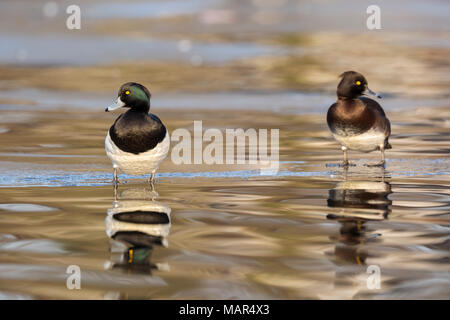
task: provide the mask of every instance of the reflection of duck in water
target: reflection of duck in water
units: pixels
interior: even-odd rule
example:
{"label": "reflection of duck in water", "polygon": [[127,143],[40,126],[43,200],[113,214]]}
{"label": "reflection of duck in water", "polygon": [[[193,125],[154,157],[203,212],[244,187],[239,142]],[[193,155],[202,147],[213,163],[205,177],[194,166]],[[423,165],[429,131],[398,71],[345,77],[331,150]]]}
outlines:
{"label": "reflection of duck in water", "polygon": [[329,190],[328,207],[341,208],[340,214],[356,218],[375,220],[373,219],[380,220],[386,218],[390,211],[389,206],[393,202],[387,198],[391,192],[391,188],[390,184],[386,182],[364,181],[344,181],[337,184],[334,189]]}
{"label": "reflection of duck in water", "polygon": [[171,226],[170,219],[170,213],[171,209],[166,205],[148,198],[149,195],[156,195],[142,190],[132,190],[123,190],[120,196],[121,200],[116,199],[112,208],[107,210],[106,227],[107,235],[113,240],[111,243],[111,261],[107,267],[113,269],[118,268],[133,272],[150,273],[152,269],[162,269],[166,268],[164,265],[151,263],[151,256],[154,246],[167,246],[167,237]]}
{"label": "reflection of duck in water", "polygon": [[373,233],[367,234],[367,229],[365,225],[367,221],[382,220],[386,218],[390,212],[389,206],[393,203],[388,199],[388,195],[392,193],[390,184],[386,182],[364,181],[344,181],[337,184],[334,189],[329,190],[328,207],[333,208],[340,208],[338,214],[329,214],[326,218],[336,220],[341,224],[340,237],[333,239],[338,241],[335,250],[335,255],[341,262],[363,264],[369,254],[360,250],[359,245],[376,239],[379,235]]}

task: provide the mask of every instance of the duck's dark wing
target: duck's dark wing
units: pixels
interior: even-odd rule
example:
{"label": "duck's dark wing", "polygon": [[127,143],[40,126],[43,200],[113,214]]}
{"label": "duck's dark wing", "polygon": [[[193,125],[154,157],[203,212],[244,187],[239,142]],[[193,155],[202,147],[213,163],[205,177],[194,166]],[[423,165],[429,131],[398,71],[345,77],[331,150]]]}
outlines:
{"label": "duck's dark wing", "polygon": [[327,123],[329,128],[333,133],[335,130],[337,119],[335,115],[337,104],[336,102],[329,107],[327,114]]}
{"label": "duck's dark wing", "polygon": [[379,114],[378,115],[377,120],[375,124],[375,127],[383,131],[386,137],[385,142],[385,149],[390,149],[392,148],[388,140],[391,133],[391,126],[390,122],[381,106],[376,101],[369,98],[364,97],[360,97],[360,99],[365,105],[368,108],[374,112]]}
{"label": "duck's dark wing", "polygon": [[162,122],[159,117],[158,117],[155,115],[151,113],[150,113],[147,115],[153,119],[153,120],[162,124]]}
{"label": "duck's dark wing", "polygon": [[392,147],[390,143],[389,144],[389,139],[391,132],[391,127],[390,122],[386,117],[387,123],[387,125],[385,131],[386,136],[385,143],[385,149],[392,149]]}
{"label": "duck's dark wing", "polygon": [[120,116],[119,116],[109,131],[110,136],[115,145],[123,151],[135,154],[137,154],[148,151],[152,149],[165,138],[167,130],[159,118],[151,114],[148,115],[130,110]]}
{"label": "duck's dark wing", "polygon": [[375,100],[365,97],[359,97],[359,99],[363,102],[366,107],[374,111],[379,113],[384,117],[386,117],[386,115],[384,111],[380,105]]}

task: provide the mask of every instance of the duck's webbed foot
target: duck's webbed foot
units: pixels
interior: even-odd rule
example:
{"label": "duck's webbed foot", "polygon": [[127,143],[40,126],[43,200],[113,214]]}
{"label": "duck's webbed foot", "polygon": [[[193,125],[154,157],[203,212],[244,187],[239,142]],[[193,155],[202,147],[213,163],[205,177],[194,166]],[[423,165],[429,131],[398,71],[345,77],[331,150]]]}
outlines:
{"label": "duck's webbed foot", "polygon": [[351,167],[356,167],[356,164],[352,163],[351,162],[347,160],[348,161],[344,161],[341,163],[337,165],[340,167],[346,168]]}
{"label": "duck's webbed foot", "polygon": [[114,186],[117,186],[119,183],[119,181],[117,173],[117,168],[114,168],[114,173],[113,182]]}
{"label": "duck's webbed foot", "polygon": [[385,167],[385,161],[384,160],[377,163],[371,164],[367,164],[368,167]]}
{"label": "duck's webbed foot", "polygon": [[381,156],[381,161],[377,163],[373,164],[369,164],[366,166],[371,167],[385,167],[385,150],[384,145],[382,145],[380,146]]}
{"label": "duck's webbed foot", "polygon": [[348,150],[347,147],[343,146],[342,145],[341,150],[342,150],[344,155],[344,159],[341,165],[339,166],[345,167],[345,168],[353,165],[349,163],[347,151]]}

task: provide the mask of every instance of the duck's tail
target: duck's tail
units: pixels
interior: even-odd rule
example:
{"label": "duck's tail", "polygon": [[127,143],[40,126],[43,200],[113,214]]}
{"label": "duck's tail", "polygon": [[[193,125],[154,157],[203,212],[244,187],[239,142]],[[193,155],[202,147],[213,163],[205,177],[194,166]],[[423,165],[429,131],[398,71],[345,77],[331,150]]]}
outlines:
{"label": "duck's tail", "polygon": [[385,143],[385,147],[384,148],[385,150],[389,149],[393,149],[392,148],[391,144],[387,141]]}

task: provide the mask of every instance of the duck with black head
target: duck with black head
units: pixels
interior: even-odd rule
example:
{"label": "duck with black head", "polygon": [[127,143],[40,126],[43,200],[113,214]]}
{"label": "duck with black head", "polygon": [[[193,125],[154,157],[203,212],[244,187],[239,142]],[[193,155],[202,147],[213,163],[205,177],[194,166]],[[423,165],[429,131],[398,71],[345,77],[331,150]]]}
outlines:
{"label": "duck with black head", "polygon": [[392,149],[389,140],[391,129],[390,122],[380,104],[374,100],[363,95],[370,94],[380,99],[381,96],[370,90],[367,81],[363,75],[354,71],[347,71],[340,75],[341,79],[337,88],[337,102],[330,107],[327,114],[327,122],[330,130],[334,138],[341,144],[341,148],[344,153],[344,159],[343,166],[349,166],[347,150],[353,150],[363,152],[369,152],[377,150],[381,150],[381,161],[368,166],[385,166],[385,149]]}
{"label": "duck with black head", "polygon": [[106,112],[122,108],[122,107],[130,109],[119,116],[109,130],[105,140],[105,146],[106,154],[112,162],[114,171],[114,184],[118,185],[118,170],[124,173],[134,175],[151,174],[149,181],[153,186],[156,171],[161,163],[166,157],[168,153],[170,145],[170,136],[165,126],[156,115],[149,113],[150,107],[150,99],[151,95],[148,89],[139,83],[129,82],[122,85],[119,90],[117,99],[115,104],[110,106],[105,109]]}

